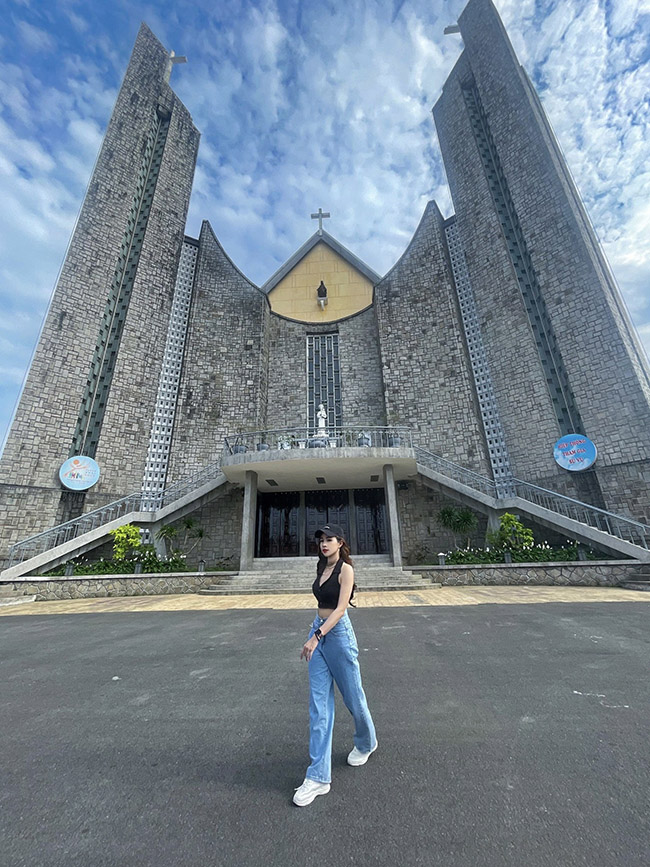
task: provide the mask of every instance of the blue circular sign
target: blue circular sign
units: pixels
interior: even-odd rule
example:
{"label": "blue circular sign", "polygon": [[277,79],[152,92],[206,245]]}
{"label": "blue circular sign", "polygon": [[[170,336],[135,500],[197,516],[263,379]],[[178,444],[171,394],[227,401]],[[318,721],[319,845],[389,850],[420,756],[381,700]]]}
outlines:
{"label": "blue circular sign", "polygon": [[597,457],[597,449],[594,443],[585,435],[570,433],[559,439],[554,446],[554,457],[557,464],[564,469],[575,472],[585,470],[593,465]]}
{"label": "blue circular sign", "polygon": [[93,486],[98,481],[100,474],[100,469],[97,463],[90,457],[83,455],[78,455],[70,458],[63,463],[59,471],[59,477],[62,484],[68,489],[77,491],[86,490]]}

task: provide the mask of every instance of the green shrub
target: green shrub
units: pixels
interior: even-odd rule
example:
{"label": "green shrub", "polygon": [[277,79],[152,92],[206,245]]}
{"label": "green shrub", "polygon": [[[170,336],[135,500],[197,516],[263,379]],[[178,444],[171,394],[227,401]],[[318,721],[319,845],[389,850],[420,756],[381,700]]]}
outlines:
{"label": "green shrub", "polygon": [[513,514],[506,512],[500,517],[500,526],[498,531],[488,531],[487,538],[489,548],[503,552],[508,551],[512,553],[525,551],[533,547],[534,543],[533,532],[528,528]]}
{"label": "green shrub", "polygon": [[140,529],[136,526],[132,524],[126,524],[116,529],[109,532],[113,540],[113,559],[118,561],[125,560],[142,546]]}

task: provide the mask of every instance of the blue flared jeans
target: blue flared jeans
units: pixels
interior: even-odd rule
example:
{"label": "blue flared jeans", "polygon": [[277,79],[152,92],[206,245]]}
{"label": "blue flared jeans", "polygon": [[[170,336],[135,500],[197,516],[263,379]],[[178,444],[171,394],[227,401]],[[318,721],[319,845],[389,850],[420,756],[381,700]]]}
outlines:
{"label": "blue flared jeans", "polygon": [[[323,783],[331,783],[331,767],[332,737],[335,713],[334,682],[338,687],[344,702],[353,717],[355,726],[354,744],[361,752],[370,752],[377,743],[375,729],[362,685],[356,637],[347,611],[336,625],[320,641],[309,662],[310,698],[310,751],[311,763],[306,772],[306,778]],[[326,621],[317,615],[311,627],[310,636]]]}

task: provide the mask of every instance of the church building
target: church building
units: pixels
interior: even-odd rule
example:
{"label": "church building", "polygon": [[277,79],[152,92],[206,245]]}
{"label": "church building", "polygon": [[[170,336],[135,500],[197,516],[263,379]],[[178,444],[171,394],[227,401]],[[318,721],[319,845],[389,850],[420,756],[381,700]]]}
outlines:
{"label": "church building", "polygon": [[[257,286],[232,262],[218,240],[219,227],[204,221],[198,239],[184,235],[200,135],[169,83],[174,58],[143,23],[112,114],[0,464],[0,566],[13,563],[92,530],[97,545],[107,540],[98,530],[118,514],[111,504],[130,496],[122,514],[153,515],[151,530],[192,513],[205,529],[204,561],[248,570],[258,558],[297,557],[315,554],[314,530],[328,522],[344,526],[356,555],[390,558],[393,565],[433,562],[454,540],[435,518],[441,507],[462,501],[482,515],[475,541],[514,498],[531,501],[529,520],[566,535],[561,503],[589,504],[593,515],[610,515],[597,529],[612,533],[612,515],[640,526],[650,523],[650,374],[649,365],[535,89],[516,56],[492,0],[470,0],[450,32],[460,32],[459,57],[432,111],[455,211],[445,216],[431,200],[407,249],[387,274],[379,275],[328,232],[328,213],[314,213],[314,233],[264,285]],[[98,467],[98,479],[86,487],[66,483],[62,467]],[[63,526],[54,542],[35,541],[18,556],[25,539]]]}

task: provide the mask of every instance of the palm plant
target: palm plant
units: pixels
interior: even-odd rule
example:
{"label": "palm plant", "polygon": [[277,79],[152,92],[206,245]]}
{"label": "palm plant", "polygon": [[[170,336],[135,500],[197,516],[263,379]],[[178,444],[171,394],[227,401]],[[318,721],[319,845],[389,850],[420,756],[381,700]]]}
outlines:
{"label": "palm plant", "polygon": [[467,536],[467,543],[466,547],[470,548],[470,536],[476,529],[478,525],[478,519],[475,513],[471,509],[449,506],[441,509],[438,513],[437,518],[439,523],[454,534],[454,543],[456,548],[459,548],[458,541],[458,536]]}

